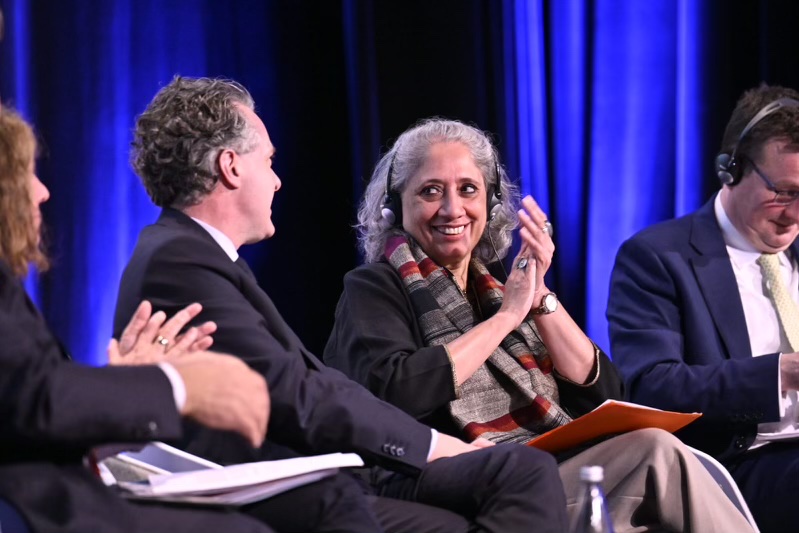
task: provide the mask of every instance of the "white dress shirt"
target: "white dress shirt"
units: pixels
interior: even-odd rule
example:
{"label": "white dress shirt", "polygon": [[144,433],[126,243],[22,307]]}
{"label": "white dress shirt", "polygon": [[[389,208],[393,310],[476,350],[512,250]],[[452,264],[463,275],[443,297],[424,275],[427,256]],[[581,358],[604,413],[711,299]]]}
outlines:
{"label": "white dress shirt", "polygon": [[[716,218],[720,226],[736,279],[742,303],[753,356],[775,353],[789,353],[793,351],[780,325],[776,311],[768,294],[760,266],[756,262],[761,253],[748,242],[733,225],[723,208],[720,193],[715,200],[714,206]],[[781,419],[777,422],[764,423],[758,424],[758,434],[750,449],[754,449],[772,441],[799,438],[799,398],[796,391],[782,392],[780,374],[778,371],[775,381],[775,393],[779,398]],[[799,270],[795,261],[784,251],[778,254],[780,265],[780,272],[794,301],[799,303]]]}

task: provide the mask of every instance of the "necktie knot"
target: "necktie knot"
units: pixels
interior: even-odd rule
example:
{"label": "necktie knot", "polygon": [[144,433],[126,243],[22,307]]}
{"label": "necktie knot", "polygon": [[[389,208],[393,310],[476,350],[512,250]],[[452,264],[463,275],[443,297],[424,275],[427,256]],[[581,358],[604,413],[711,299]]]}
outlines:
{"label": "necktie knot", "polygon": [[765,270],[769,270],[777,273],[779,266],[779,258],[777,254],[768,253],[764,253],[757,259],[757,263]]}

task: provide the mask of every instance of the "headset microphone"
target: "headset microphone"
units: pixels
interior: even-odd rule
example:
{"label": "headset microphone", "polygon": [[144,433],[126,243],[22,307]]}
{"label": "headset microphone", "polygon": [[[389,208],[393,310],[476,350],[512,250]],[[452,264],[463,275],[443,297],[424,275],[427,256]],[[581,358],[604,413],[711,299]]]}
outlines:
{"label": "headset microphone", "polygon": [[402,208],[400,202],[399,196],[396,191],[391,191],[391,181],[396,155],[396,151],[391,160],[386,178],[386,189],[385,194],[381,208],[381,217],[384,223],[387,227],[402,226]]}
{"label": "headset microphone", "polygon": [[389,227],[394,226],[395,224],[396,218],[392,209],[387,207],[387,203],[384,199],[383,207],[381,209],[381,216],[383,220],[385,220]]}
{"label": "headset microphone", "polygon": [[746,125],[741,132],[730,153],[723,152],[718,155],[715,162],[716,166],[717,175],[723,185],[733,186],[739,183],[742,177],[742,171],[741,166],[738,161],[737,153],[739,145],[754,126],[769,115],[784,107],[790,107],[794,108],[799,107],[799,101],[794,99],[785,97],[776,100],[769,103],[760,109]]}

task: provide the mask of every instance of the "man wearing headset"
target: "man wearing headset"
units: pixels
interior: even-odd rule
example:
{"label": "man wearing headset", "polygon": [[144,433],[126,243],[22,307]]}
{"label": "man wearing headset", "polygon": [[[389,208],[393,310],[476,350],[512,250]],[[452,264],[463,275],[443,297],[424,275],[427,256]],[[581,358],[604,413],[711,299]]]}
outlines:
{"label": "man wearing headset", "polygon": [[701,412],[705,415],[681,434],[685,441],[719,458],[733,474],[762,532],[794,529],[799,522],[792,507],[799,493],[799,309],[799,246],[795,243],[799,228],[799,92],[787,88],[763,85],[742,94],[726,128],[716,167],[722,190],[696,212],[643,230],[621,245],[612,276],[608,310],[612,353],[629,386],[632,401],[668,410]]}

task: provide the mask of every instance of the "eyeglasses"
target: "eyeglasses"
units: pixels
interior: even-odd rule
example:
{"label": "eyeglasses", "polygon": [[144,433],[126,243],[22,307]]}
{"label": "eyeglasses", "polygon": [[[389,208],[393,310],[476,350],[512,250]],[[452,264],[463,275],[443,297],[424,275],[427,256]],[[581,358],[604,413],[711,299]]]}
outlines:
{"label": "eyeglasses", "polygon": [[799,191],[794,190],[790,191],[777,189],[773,182],[763,173],[751,159],[747,158],[755,172],[763,181],[767,189],[776,194],[771,202],[783,206],[787,206],[791,204],[799,198]]}

